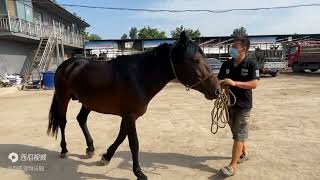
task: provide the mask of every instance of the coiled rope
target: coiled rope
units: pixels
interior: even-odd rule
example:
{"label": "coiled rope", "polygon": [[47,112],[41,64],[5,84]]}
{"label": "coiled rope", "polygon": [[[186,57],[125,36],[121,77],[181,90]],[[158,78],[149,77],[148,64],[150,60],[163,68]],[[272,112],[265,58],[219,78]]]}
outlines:
{"label": "coiled rope", "polygon": [[[216,134],[217,133],[219,128],[224,128],[229,121],[230,116],[229,115],[229,107],[233,106],[236,102],[236,98],[234,94],[229,88],[226,88],[222,90],[222,91],[219,95],[214,104],[214,107],[211,112],[211,117],[212,121],[211,126],[211,132],[212,134]],[[233,102],[231,102],[230,95],[233,97]]]}

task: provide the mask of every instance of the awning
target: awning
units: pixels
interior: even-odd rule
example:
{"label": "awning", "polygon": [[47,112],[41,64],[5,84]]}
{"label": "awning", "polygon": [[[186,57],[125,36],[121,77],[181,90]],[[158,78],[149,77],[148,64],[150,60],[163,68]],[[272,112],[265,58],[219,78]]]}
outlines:
{"label": "awning", "polygon": [[88,42],[85,42],[85,48],[88,49],[96,50],[103,49],[113,49],[114,47],[114,42],[112,41],[92,41]]}
{"label": "awning", "polygon": [[143,41],[144,47],[145,48],[153,48],[165,43],[172,44],[176,41],[174,40],[145,40]]}

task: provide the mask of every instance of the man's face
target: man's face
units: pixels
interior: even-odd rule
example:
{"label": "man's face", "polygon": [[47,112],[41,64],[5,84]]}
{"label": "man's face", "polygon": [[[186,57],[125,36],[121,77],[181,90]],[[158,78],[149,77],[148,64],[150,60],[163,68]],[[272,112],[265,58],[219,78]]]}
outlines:
{"label": "man's face", "polygon": [[243,46],[241,42],[239,41],[235,41],[234,43],[233,41],[232,48],[233,48],[237,49],[240,55],[241,54],[245,54],[246,52],[246,48],[244,47]]}

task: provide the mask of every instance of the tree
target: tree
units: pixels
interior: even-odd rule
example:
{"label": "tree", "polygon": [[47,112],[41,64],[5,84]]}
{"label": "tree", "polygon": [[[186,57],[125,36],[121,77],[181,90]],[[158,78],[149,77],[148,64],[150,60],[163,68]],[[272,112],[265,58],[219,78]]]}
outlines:
{"label": "tree", "polygon": [[89,34],[86,39],[89,40],[101,40],[102,39],[99,35],[95,34]]}
{"label": "tree", "polygon": [[148,26],[149,27],[145,27],[141,29],[140,28],[138,35],[139,39],[156,39],[167,38],[165,32],[161,31],[160,31],[156,28],[151,28]]}
{"label": "tree", "polygon": [[234,29],[234,30],[231,36],[236,37],[245,37],[249,34],[247,34],[247,30],[243,27],[238,28]]}
{"label": "tree", "polygon": [[85,40],[101,40],[102,39],[99,35],[95,34],[89,34],[91,33],[84,31],[86,30],[81,30],[81,32],[80,32]]}
{"label": "tree", "polygon": [[192,39],[193,39],[197,38],[201,36],[201,32],[197,29],[198,30],[194,30],[189,28],[187,29],[185,28],[181,25],[182,26],[178,27],[173,31],[171,31],[172,38],[177,39],[178,39],[182,31],[185,31],[188,36]]}
{"label": "tree", "polygon": [[128,39],[128,37],[126,33],[124,33],[121,37],[121,39]]}
{"label": "tree", "polygon": [[137,39],[138,37],[138,31],[136,27],[133,27],[130,29],[129,36],[131,39]]}

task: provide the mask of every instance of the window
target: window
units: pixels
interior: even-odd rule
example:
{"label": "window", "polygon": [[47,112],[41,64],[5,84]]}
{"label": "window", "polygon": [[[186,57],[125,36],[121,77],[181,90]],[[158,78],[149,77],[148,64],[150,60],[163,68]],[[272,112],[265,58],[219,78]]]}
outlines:
{"label": "window", "polygon": [[6,4],[6,0],[0,0],[0,15],[8,14],[7,13]]}
{"label": "window", "polygon": [[31,1],[26,1],[18,0],[17,2],[16,0],[17,15],[19,18],[27,21],[33,22],[33,10],[32,6]]}
{"label": "window", "polygon": [[27,21],[32,22],[33,22],[33,12],[31,11],[33,11],[32,7],[25,5],[26,19]]}
{"label": "window", "polygon": [[34,11],[34,21],[35,23],[39,23],[43,21],[42,14],[40,12],[36,11]]}
{"label": "window", "polygon": [[290,54],[293,55],[298,51],[298,47],[292,47],[290,50]]}
{"label": "window", "polygon": [[25,12],[24,4],[22,2],[18,1],[16,1],[17,15],[20,19],[24,19],[25,20],[26,19]]}

